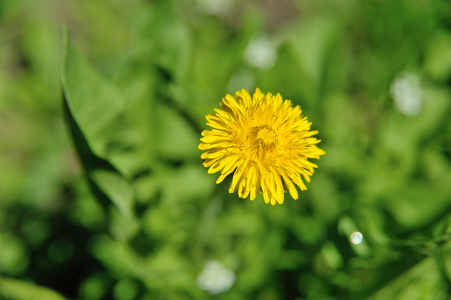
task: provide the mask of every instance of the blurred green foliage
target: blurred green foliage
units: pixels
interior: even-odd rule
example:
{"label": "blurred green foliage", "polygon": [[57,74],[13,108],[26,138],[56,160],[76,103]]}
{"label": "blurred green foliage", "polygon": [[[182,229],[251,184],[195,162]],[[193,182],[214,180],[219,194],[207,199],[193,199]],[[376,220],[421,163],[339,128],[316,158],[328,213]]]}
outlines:
{"label": "blurred green foliage", "polygon": [[[302,1],[164,0],[155,1],[107,0],[60,1],[2,0],[0,4],[0,265],[0,299],[450,299],[451,286],[451,7],[447,1],[399,0]],[[224,95],[246,87],[251,93],[257,88],[281,95],[301,106],[321,138],[321,147],[327,151],[310,183],[297,202],[287,196],[284,205],[269,206],[259,197],[253,202],[228,194],[228,183],[215,185],[216,176],[206,174],[197,148],[201,131],[206,128],[205,115],[210,113]],[[355,245],[348,240],[354,230],[363,233],[363,243]]]}

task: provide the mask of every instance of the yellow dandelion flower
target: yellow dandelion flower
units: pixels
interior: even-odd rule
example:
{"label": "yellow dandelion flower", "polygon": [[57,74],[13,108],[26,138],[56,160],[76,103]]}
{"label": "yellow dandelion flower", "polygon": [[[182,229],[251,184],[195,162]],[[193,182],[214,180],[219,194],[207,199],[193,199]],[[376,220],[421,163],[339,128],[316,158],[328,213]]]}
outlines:
{"label": "yellow dandelion flower", "polygon": [[277,203],[282,204],[284,200],[284,192],[286,188],[294,199],[299,198],[295,185],[299,187],[301,191],[307,189],[300,175],[308,182],[317,165],[307,160],[311,158],[319,159],[326,152],[316,146],[321,141],[313,137],[319,131],[311,131],[311,122],[301,115],[302,111],[299,106],[293,106],[290,100],[284,100],[280,94],[274,95],[270,93],[264,94],[257,88],[252,97],[247,90],[236,91],[235,97],[227,94],[220,103],[221,109],[213,109],[217,112],[206,116],[208,126],[213,128],[203,131],[199,150],[206,150],[201,156],[210,174],[222,171],[216,183],[220,183],[229,175],[234,173],[229,192],[234,193],[238,188],[238,196],[244,199],[250,195],[250,200],[254,200],[260,191],[263,195],[264,201],[273,205]]}

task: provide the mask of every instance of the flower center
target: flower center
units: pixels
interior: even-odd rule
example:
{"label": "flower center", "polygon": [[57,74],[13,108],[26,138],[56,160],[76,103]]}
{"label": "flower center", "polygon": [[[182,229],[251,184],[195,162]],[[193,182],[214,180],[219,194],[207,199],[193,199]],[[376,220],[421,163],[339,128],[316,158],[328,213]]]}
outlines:
{"label": "flower center", "polygon": [[275,131],[269,128],[266,127],[260,128],[257,133],[257,138],[258,142],[264,144],[262,145],[268,146],[274,144],[277,140],[277,135]]}
{"label": "flower center", "polygon": [[253,161],[257,163],[273,163],[279,151],[275,151],[280,147],[279,142],[279,138],[277,132],[265,124],[261,126],[250,127],[247,135],[245,141],[243,141],[246,150],[245,152],[248,157]]}

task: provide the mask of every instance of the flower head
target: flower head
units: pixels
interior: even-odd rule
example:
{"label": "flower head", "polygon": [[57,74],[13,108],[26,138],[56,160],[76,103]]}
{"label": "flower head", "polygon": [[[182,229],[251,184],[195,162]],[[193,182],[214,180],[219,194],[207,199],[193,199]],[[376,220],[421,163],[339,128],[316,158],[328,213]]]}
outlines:
{"label": "flower head", "polygon": [[215,109],[215,113],[206,116],[208,126],[213,128],[203,131],[199,149],[206,151],[200,156],[204,161],[204,166],[209,168],[208,173],[222,172],[215,183],[220,183],[229,175],[234,173],[229,192],[233,194],[238,188],[238,194],[242,199],[250,195],[250,200],[254,200],[260,191],[263,195],[264,201],[273,205],[277,203],[282,204],[284,200],[284,192],[286,188],[294,199],[298,199],[298,194],[295,184],[302,190],[307,190],[301,176],[308,182],[317,165],[307,160],[311,158],[319,159],[326,152],[316,146],[321,141],[313,137],[319,131],[311,131],[311,122],[301,115],[302,111],[299,106],[293,107],[290,100],[284,100],[280,94],[274,95],[270,93],[264,94],[257,88],[252,97],[246,90],[237,91],[234,97],[227,94],[220,103],[221,109]]}

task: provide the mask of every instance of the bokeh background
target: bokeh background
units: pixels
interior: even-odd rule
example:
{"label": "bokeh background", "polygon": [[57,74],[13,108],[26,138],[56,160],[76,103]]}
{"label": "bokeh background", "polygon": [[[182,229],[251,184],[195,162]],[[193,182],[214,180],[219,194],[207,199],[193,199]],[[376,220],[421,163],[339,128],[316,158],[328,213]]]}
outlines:
{"label": "bokeh background", "polygon": [[[0,0],[0,299],[339,299],[450,299],[451,283],[451,7],[449,1],[403,0],[330,1],[270,0],[252,1],[224,0],[41,0]],[[252,202],[227,193],[228,184],[215,185],[216,175],[208,175],[197,148],[201,130],[206,129],[205,118],[226,94],[245,88],[252,92],[258,87],[264,92],[279,93],[303,108],[327,151],[307,188],[296,202],[287,193],[284,205],[265,205],[261,196]],[[348,237],[356,230],[363,234],[363,243],[354,246]]]}

